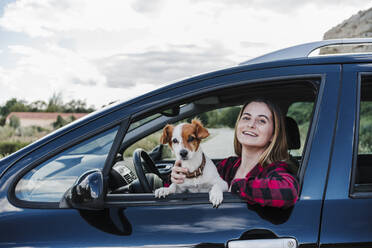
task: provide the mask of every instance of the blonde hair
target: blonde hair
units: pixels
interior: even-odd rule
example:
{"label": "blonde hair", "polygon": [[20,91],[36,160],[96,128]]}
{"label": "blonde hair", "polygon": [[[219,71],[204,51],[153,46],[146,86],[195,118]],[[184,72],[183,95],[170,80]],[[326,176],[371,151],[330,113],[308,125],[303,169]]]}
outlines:
{"label": "blonde hair", "polygon": [[275,104],[270,101],[266,99],[260,98],[256,98],[251,100],[244,104],[239,113],[238,117],[236,121],[234,135],[234,147],[236,155],[241,156],[242,154],[242,144],[238,141],[237,136],[237,127],[238,123],[242,116],[244,110],[247,105],[253,102],[264,103],[268,107],[271,112],[273,119],[273,136],[272,140],[264,151],[261,155],[259,160],[259,164],[263,166],[278,161],[285,161],[289,159],[287,140],[286,136],[285,123],[284,117],[281,112],[279,108]]}

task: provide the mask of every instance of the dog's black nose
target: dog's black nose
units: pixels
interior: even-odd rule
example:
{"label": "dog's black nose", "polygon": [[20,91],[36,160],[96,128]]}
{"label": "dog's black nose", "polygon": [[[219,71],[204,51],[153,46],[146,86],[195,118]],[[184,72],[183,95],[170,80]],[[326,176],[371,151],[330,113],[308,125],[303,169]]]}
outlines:
{"label": "dog's black nose", "polygon": [[183,148],[180,152],[180,156],[183,158],[187,157],[188,153],[188,151],[184,149]]}

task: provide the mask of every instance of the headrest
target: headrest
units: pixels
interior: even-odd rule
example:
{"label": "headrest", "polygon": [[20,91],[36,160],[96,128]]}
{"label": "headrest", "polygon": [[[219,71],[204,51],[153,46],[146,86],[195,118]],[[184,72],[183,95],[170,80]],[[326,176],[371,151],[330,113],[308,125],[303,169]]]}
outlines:
{"label": "headrest", "polygon": [[298,126],[296,122],[293,118],[286,116],[285,123],[286,121],[286,129],[288,148],[290,150],[294,149],[298,149],[301,147],[300,134]]}

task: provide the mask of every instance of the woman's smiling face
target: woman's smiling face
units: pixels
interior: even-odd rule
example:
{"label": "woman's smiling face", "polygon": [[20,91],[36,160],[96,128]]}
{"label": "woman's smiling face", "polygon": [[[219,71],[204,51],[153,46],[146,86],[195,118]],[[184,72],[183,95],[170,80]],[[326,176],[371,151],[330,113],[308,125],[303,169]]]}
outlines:
{"label": "woman's smiling face", "polygon": [[236,133],[238,141],[242,144],[242,148],[265,149],[268,145],[272,139],[274,126],[272,113],[266,104],[261,102],[250,102],[244,109],[241,117],[238,123],[237,128],[237,133]]}

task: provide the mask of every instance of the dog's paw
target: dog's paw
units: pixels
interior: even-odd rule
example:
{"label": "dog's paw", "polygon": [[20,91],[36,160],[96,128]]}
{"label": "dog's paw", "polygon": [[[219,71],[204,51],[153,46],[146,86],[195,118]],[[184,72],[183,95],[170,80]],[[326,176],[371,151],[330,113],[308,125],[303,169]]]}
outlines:
{"label": "dog's paw", "polygon": [[159,188],[155,190],[154,194],[156,198],[161,198],[161,197],[165,198],[166,196],[170,194],[170,192],[169,188],[163,187],[161,188]]}
{"label": "dog's paw", "polygon": [[212,203],[213,207],[217,208],[222,202],[223,200],[223,194],[222,190],[221,190],[217,187],[212,187],[211,191],[209,193],[209,201]]}

